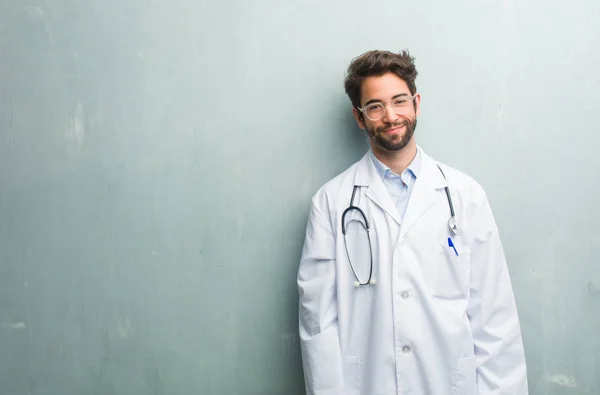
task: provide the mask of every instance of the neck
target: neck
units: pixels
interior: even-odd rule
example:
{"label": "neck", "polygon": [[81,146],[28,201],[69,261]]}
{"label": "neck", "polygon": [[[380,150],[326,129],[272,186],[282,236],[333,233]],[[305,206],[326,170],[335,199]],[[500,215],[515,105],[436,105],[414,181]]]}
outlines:
{"label": "neck", "polygon": [[389,151],[377,146],[372,146],[373,153],[380,161],[396,174],[401,174],[410,164],[415,158],[417,151],[416,144],[413,137],[405,147],[397,151]]}

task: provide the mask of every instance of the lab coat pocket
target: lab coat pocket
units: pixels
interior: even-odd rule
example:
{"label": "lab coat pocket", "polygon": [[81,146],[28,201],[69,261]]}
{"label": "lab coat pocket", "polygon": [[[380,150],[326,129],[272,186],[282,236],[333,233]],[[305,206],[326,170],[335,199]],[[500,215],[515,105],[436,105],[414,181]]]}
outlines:
{"label": "lab coat pocket", "polygon": [[467,245],[455,245],[456,250],[451,247],[441,245],[437,247],[434,253],[432,278],[433,276],[433,296],[442,299],[463,299],[467,297],[470,283],[470,252]]}
{"label": "lab coat pocket", "polygon": [[454,377],[453,394],[458,395],[476,395],[477,384],[476,379],[476,366],[475,357],[468,357],[466,358],[457,358],[456,363]]}
{"label": "lab coat pocket", "polygon": [[353,357],[342,357],[342,366],[344,382],[344,395],[360,395],[360,387],[361,379],[360,381],[361,366],[360,359],[357,357],[351,356]]}

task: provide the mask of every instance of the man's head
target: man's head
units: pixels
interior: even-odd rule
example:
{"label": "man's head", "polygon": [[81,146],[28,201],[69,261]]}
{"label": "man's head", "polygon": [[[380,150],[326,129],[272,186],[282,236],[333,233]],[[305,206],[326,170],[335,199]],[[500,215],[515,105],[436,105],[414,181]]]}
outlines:
{"label": "man's head", "polygon": [[371,145],[373,149],[383,153],[388,153],[401,150],[412,140],[416,126],[416,118],[420,112],[420,96],[416,91],[415,81],[417,74],[413,59],[407,51],[403,51],[397,54],[386,51],[370,51],[354,59],[350,64],[345,82],[345,90],[353,105],[353,113],[359,127],[366,129],[371,139]]}

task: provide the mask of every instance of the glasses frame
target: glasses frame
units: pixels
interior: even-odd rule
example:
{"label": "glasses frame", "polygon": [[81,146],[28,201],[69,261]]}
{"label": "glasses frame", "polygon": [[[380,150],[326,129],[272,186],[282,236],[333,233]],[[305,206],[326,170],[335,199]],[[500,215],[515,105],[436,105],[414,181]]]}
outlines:
{"label": "glasses frame", "polygon": [[[357,107],[357,109],[363,113],[369,120],[373,121],[377,121],[383,118],[391,101],[387,101],[389,102],[384,102],[372,103],[367,105],[363,107]],[[381,117],[377,118],[372,118],[367,115],[367,109],[368,107],[372,107],[374,105],[382,105],[384,109],[384,112]],[[418,93],[415,93],[415,94],[411,96],[407,95],[401,97],[405,98],[404,97],[409,101],[414,103],[415,98],[417,97]],[[402,112],[398,112],[394,110],[397,115],[403,115],[407,113]],[[396,98],[399,99],[400,97]]]}

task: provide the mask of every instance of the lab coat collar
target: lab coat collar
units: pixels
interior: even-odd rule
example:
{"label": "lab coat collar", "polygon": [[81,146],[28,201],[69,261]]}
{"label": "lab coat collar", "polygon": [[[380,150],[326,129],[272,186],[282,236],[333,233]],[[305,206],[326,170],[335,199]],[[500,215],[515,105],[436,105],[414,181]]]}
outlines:
{"label": "lab coat collar", "polygon": [[370,156],[370,150],[363,157],[359,163],[354,182],[356,186],[367,187],[366,196],[383,210],[399,224],[401,224],[400,216],[397,209],[393,203],[391,198],[381,178],[378,173],[374,163]]}
{"label": "lab coat collar", "polygon": [[422,151],[422,173],[417,179],[410,196],[403,223],[399,237],[403,237],[417,221],[441,196],[439,191],[448,185],[447,181],[438,167],[437,163],[429,156]]}
{"label": "lab coat collar", "polygon": [[419,176],[416,181],[411,194],[405,215],[403,225],[399,214],[378,174],[369,152],[365,154],[358,164],[357,171],[355,178],[355,185],[367,188],[366,196],[370,199],[382,209],[400,225],[402,223],[401,235],[404,235],[418,219],[435,201],[440,196],[437,190],[447,186],[447,182],[437,166],[436,162],[422,150],[421,146],[416,146],[421,155],[421,167]]}

